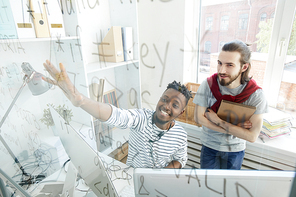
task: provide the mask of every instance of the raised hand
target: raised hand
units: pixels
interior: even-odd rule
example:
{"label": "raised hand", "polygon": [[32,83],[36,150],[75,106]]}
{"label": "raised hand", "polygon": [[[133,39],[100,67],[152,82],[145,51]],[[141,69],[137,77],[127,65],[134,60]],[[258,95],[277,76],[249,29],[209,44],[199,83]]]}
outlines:
{"label": "raised hand", "polygon": [[45,68],[51,76],[53,79],[42,77],[43,80],[47,81],[47,82],[57,86],[61,89],[74,106],[79,107],[83,104],[84,96],[78,92],[74,85],[70,80],[68,76],[65,68],[62,63],[59,64],[60,70],[60,71],[56,69],[56,67],[48,60],[44,63],[43,64]]}

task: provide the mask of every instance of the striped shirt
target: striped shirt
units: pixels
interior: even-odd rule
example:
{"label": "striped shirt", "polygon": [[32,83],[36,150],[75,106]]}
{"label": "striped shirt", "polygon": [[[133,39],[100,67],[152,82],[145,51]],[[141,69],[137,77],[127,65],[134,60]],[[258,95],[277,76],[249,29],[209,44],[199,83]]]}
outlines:
{"label": "striped shirt", "polygon": [[187,161],[187,132],[177,123],[167,131],[158,128],[152,121],[154,111],[147,109],[132,109],[128,110],[117,108],[111,105],[112,109],[112,113],[109,119],[104,123],[112,125],[123,129],[130,128],[129,141],[128,156],[126,164],[135,168],[162,168],[167,166],[172,161],[179,161],[183,168]]}

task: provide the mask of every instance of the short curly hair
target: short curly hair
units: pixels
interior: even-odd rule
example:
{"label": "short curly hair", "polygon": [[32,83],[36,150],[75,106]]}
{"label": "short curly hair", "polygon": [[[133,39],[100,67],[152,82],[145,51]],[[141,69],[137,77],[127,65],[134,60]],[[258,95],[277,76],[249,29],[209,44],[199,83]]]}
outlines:
{"label": "short curly hair", "polygon": [[190,92],[184,84],[183,86],[180,82],[176,82],[175,80],[171,83],[169,83],[166,90],[167,90],[171,88],[176,90],[180,92],[185,96],[186,100],[186,106],[190,98],[192,98],[191,90]]}

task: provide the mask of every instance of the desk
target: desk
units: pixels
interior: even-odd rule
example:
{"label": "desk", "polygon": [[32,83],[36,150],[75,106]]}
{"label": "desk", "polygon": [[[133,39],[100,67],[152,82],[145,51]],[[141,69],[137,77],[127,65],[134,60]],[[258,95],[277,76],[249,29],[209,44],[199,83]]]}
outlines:
{"label": "desk", "polygon": [[[74,191],[71,189],[75,188],[76,178],[76,174],[79,173],[91,189],[97,193],[95,194],[113,195],[115,189],[119,193],[126,185],[133,185],[132,174],[133,176],[133,170],[123,163],[119,162],[96,150],[94,131],[84,125],[78,127],[72,123],[68,126],[60,115],[56,111],[52,110],[52,116],[58,131],[59,131],[59,138],[62,143],[66,153],[70,158],[74,165],[70,165],[66,176],[58,176],[54,180],[51,175],[44,180],[40,187],[44,189],[46,194],[51,193],[55,196],[62,192],[64,185],[67,191]],[[54,185],[47,183],[53,180],[53,182],[65,182],[65,184]],[[35,195],[34,190],[33,188],[31,192],[34,197]],[[43,182],[47,188],[42,187]],[[36,191],[38,197],[39,191]],[[62,171],[58,172],[62,174]]]}
{"label": "desk", "polygon": [[[247,142],[245,153],[245,157],[243,163],[242,169],[272,170],[295,170],[296,162],[296,130],[294,127],[290,135],[281,136],[275,139],[269,139],[266,137],[262,137],[263,141],[259,138],[253,143]],[[187,167],[192,167],[194,166],[198,168],[200,167],[200,158],[201,142],[199,138],[200,134],[202,128],[194,125],[187,124],[182,122],[177,122],[184,127],[188,134],[188,158]]]}

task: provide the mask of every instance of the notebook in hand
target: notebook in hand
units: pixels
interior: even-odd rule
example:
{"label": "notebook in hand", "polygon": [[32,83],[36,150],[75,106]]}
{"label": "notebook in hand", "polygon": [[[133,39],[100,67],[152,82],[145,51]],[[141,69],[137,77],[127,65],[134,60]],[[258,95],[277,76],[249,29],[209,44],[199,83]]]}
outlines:
{"label": "notebook in hand", "polygon": [[230,101],[222,100],[219,108],[217,114],[221,119],[226,121],[227,122],[237,125],[239,123],[245,122],[245,121],[249,120],[256,110],[256,107],[243,104],[239,103],[232,102]]}

